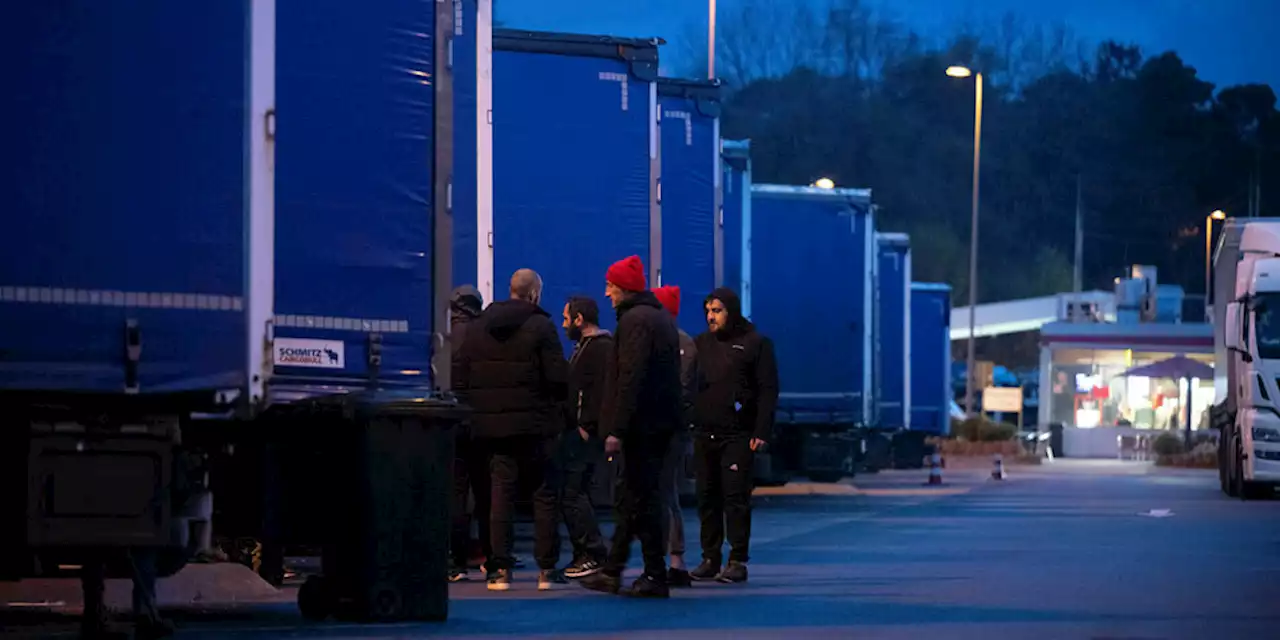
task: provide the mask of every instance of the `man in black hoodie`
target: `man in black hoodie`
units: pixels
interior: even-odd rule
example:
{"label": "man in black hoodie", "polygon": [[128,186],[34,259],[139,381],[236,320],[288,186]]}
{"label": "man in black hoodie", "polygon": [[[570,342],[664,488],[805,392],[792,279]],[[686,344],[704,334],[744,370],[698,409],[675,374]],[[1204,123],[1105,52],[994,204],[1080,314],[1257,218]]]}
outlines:
{"label": "man in black hoodie", "polygon": [[640,539],[644,561],[644,573],[626,594],[638,597],[669,598],[660,486],[663,461],[672,435],[681,425],[681,393],[679,340],[675,323],[647,287],[643,264],[636,255],[611,265],[606,274],[606,294],[613,303],[618,318],[613,363],[609,369],[608,388],[601,421],[605,431],[605,453],[612,455],[622,454],[621,471],[616,491],[616,527],[605,570],[582,579],[581,584],[589,589],[619,594],[622,574],[628,562],[632,538]]}
{"label": "man in black hoodie", "polygon": [[[452,583],[468,579],[468,566],[473,545],[471,534],[471,523],[474,518],[478,523],[480,547],[485,558],[491,557],[489,516],[490,484],[489,480],[488,457],[481,446],[481,441],[474,438],[465,424],[458,432],[453,470],[454,486],[454,502],[452,506],[453,524],[450,547],[452,562],[449,578]],[[456,361],[466,340],[467,330],[472,321],[479,316],[483,307],[482,295],[473,285],[463,285],[454,290],[451,297],[451,325],[450,345],[452,358]],[[467,509],[469,499],[474,499],[474,511],[469,513]]]}
{"label": "man in black hoodie", "polygon": [[594,299],[576,295],[568,301],[563,310],[563,326],[567,336],[575,345],[569,364],[569,422],[577,427],[565,432],[560,452],[560,499],[566,525],[573,545],[574,560],[563,572],[567,578],[578,579],[600,572],[605,559],[606,551],[596,518],[590,494],[597,459],[601,453],[600,410],[605,394],[605,382],[614,344],[612,335],[599,327],[599,308]]}
{"label": "man in black hoodie", "polygon": [[[777,365],[771,340],[757,332],[752,324],[743,317],[739,297],[729,288],[717,288],[704,302],[709,330],[695,338],[697,365],[697,393],[694,403],[695,431],[694,454],[703,556],[703,562],[691,572],[692,579],[700,581],[714,580],[729,583],[746,581],[751,518],[752,468],[755,452],[764,448],[772,436],[778,393]],[[721,569],[722,549],[727,528],[730,546],[729,563]]]}
{"label": "man in black hoodie", "polygon": [[502,592],[510,588],[513,565],[514,512],[518,482],[522,479],[536,488],[533,497],[535,524],[535,557],[540,569],[538,588],[547,590],[553,582],[563,582],[555,568],[559,554],[556,489],[545,481],[559,435],[565,429],[563,408],[567,393],[566,365],[557,333],[548,313],[538,305],[542,291],[542,280],[533,270],[521,269],[511,277],[511,299],[493,303],[468,326],[466,339],[453,363],[454,388],[462,400],[472,408],[471,431],[489,453],[492,488],[490,510],[492,556],[486,563],[488,589]]}

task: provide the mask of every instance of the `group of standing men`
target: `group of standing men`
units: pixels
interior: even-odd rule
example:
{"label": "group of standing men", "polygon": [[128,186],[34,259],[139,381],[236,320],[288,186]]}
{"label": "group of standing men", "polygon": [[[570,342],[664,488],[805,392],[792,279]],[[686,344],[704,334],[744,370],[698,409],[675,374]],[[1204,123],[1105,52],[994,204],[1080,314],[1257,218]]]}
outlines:
{"label": "group of standing men", "polygon": [[[509,299],[484,306],[473,286],[454,291],[453,344],[453,389],[473,411],[469,426],[460,434],[456,462],[452,581],[467,579],[471,521],[466,509],[468,493],[474,494],[488,589],[502,592],[512,585],[514,513],[518,484],[532,485],[539,590],[576,578],[586,589],[644,597],[668,597],[670,587],[690,586],[695,581],[743,582],[747,579],[753,457],[771,438],[778,388],[772,344],[743,317],[737,295],[727,288],[716,289],[703,301],[709,330],[693,339],[678,328],[679,287],[648,289],[642,260],[633,255],[608,267],[605,291],[618,318],[614,335],[600,328],[598,306],[590,297],[573,297],[563,305],[562,326],[575,348],[567,362],[549,313],[541,307],[542,282],[538,274],[525,268],[512,275]],[[690,571],[684,564],[684,530],[678,494],[692,437],[703,560]],[[589,498],[593,474],[602,454],[618,463],[615,491],[615,534],[606,548]],[[620,584],[634,538],[640,541],[644,563],[643,575],[625,592]],[[570,565],[558,570],[561,518],[569,531],[574,553]],[[726,528],[730,549],[727,563],[722,563]]]}

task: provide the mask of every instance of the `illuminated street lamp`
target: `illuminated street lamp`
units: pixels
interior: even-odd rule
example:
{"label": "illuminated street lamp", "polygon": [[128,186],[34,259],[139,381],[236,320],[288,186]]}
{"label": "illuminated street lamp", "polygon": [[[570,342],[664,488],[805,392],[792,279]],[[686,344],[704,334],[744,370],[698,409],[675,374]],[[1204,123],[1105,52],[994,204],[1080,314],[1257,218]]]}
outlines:
{"label": "illuminated street lamp", "polygon": [[815,181],[812,186],[823,189],[835,189],[835,184],[833,180],[829,178],[823,177]]}
{"label": "illuminated street lamp", "polygon": [[967,355],[965,399],[965,414],[972,417],[974,406],[974,374],[976,367],[976,311],[978,284],[978,273],[977,269],[979,230],[979,186],[981,130],[983,103],[983,78],[981,73],[974,73],[970,68],[962,66],[951,66],[946,69],[946,75],[955,78],[967,78],[974,75],[975,92],[974,149],[971,206],[971,231],[969,265],[969,332],[967,348]]}
{"label": "illuminated street lamp", "polygon": [[1209,317],[1211,286],[1212,239],[1212,227],[1215,220],[1221,221],[1226,219],[1227,215],[1223,210],[1217,209],[1212,212],[1206,217],[1205,246],[1205,301],[1206,321]]}

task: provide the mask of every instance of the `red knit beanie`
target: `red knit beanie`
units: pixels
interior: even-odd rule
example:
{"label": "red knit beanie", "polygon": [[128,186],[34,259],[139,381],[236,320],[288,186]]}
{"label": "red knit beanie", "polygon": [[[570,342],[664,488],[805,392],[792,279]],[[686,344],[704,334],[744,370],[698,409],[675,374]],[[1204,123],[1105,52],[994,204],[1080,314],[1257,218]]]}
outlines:
{"label": "red knit beanie", "polygon": [[674,317],[678,317],[680,302],[680,288],[677,286],[662,286],[653,290],[653,292],[665,309]]}
{"label": "red knit beanie", "polygon": [[644,291],[647,287],[644,266],[639,256],[632,255],[611,265],[606,272],[606,281],[624,290],[634,292]]}

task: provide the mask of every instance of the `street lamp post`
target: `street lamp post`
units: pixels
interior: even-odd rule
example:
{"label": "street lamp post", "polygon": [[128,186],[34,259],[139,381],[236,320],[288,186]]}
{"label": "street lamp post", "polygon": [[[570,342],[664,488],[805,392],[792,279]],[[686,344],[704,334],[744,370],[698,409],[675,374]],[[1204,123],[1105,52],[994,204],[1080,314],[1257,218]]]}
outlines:
{"label": "street lamp post", "polygon": [[1215,210],[1206,217],[1205,240],[1205,307],[1206,321],[1210,321],[1210,298],[1212,291],[1211,269],[1212,255],[1212,232],[1213,222],[1216,220],[1220,221],[1225,220],[1226,214],[1222,209]]}
{"label": "street lamp post", "polygon": [[966,78],[973,74],[975,82],[974,150],[971,207],[971,231],[969,265],[969,332],[967,348],[965,403],[965,415],[972,416],[974,412],[976,357],[976,312],[978,281],[977,267],[979,235],[979,189],[981,132],[983,97],[983,78],[981,73],[974,73],[969,68],[961,66],[950,66],[946,71],[947,75],[956,78]]}
{"label": "street lamp post", "polygon": [[715,57],[716,35],[716,0],[708,0],[708,79],[715,80]]}

